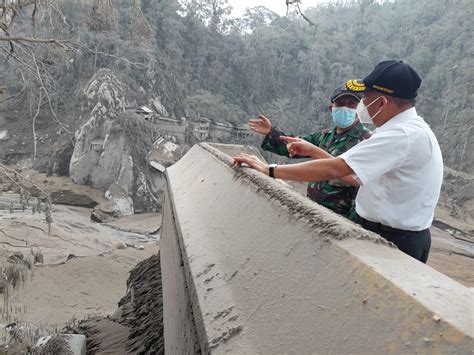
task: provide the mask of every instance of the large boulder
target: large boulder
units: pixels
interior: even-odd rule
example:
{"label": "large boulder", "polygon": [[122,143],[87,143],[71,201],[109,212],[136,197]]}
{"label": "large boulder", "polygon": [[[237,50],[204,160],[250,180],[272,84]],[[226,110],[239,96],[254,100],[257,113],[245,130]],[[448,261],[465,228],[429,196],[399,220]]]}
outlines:
{"label": "large boulder", "polygon": [[[87,118],[76,134],[77,145],[70,162],[70,174],[73,181],[79,184],[89,185],[103,191],[110,191],[112,184],[130,198],[126,200],[122,194],[119,200],[112,198],[113,202],[118,204],[101,209],[107,214],[112,213],[119,216],[126,215],[135,210],[147,212],[159,210],[161,206],[160,199],[156,196],[151,175],[145,158],[152,147],[153,143],[159,135],[156,125],[147,121],[140,116],[132,112],[124,112],[125,101],[122,91],[122,85],[109,70],[104,70],[97,73],[84,91],[85,105],[82,116]],[[98,211],[98,219],[103,219],[103,214]]]}
{"label": "large boulder", "polygon": [[129,195],[122,189],[116,184],[112,184],[106,192],[105,197],[111,201],[112,201],[115,207],[114,214],[115,212],[116,217],[132,215],[134,214],[133,201]]}

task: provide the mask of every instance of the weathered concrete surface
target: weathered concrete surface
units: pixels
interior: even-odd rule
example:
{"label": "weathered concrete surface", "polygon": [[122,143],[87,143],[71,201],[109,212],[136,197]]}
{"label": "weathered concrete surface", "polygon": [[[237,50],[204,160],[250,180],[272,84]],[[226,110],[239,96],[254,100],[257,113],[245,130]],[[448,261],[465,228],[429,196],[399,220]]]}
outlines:
{"label": "weathered concrete surface", "polygon": [[[473,291],[425,265],[407,256],[382,239],[301,196],[280,183],[248,169],[232,169],[231,157],[206,144],[192,148],[177,164],[167,170],[169,188],[162,235],[162,258],[165,341],[166,353],[175,353],[176,345],[183,343],[179,336],[179,327],[191,327],[193,318],[201,351],[217,353],[338,353],[470,353],[473,347]],[[189,301],[192,306],[192,313],[185,311]],[[180,292],[186,292],[190,300],[185,300]],[[166,329],[174,321],[173,331]],[[192,353],[192,346],[182,351]],[[235,145],[226,152],[235,152]]]}
{"label": "weathered concrete surface", "polygon": [[192,308],[183,268],[177,228],[173,209],[171,203],[171,199],[167,193],[165,200],[162,235],[167,235],[166,239],[160,241],[160,253],[167,256],[161,259],[161,269],[166,271],[162,276],[163,300],[168,300],[168,306],[163,308],[163,315],[165,346],[165,354],[193,354],[197,352],[199,348]]}

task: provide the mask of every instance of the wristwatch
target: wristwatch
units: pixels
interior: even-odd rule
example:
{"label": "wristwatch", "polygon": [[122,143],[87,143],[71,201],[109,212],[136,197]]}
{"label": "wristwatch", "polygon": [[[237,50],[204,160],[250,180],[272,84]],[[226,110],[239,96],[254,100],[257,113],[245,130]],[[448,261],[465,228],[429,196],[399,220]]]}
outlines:
{"label": "wristwatch", "polygon": [[269,176],[273,178],[275,178],[274,171],[275,173],[275,168],[279,165],[275,164],[270,164],[268,165],[269,169]]}

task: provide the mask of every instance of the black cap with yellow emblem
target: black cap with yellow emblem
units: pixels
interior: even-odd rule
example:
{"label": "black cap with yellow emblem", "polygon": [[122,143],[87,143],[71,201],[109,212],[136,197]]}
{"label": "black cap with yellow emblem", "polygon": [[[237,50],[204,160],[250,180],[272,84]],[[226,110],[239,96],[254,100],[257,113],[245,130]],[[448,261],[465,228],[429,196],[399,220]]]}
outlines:
{"label": "black cap with yellow emblem", "polygon": [[360,93],[352,91],[347,89],[346,86],[345,86],[335,89],[331,97],[331,102],[333,102],[343,96],[351,96],[358,100],[359,102],[363,97],[364,95],[361,91]]}
{"label": "black cap with yellow emblem", "polygon": [[415,98],[417,95],[417,91],[420,86],[422,80],[415,70],[407,64],[400,61],[391,60],[379,63],[368,76],[361,80],[349,80],[346,84],[346,88],[352,92],[361,93],[368,91],[374,90],[396,97],[409,100]]}

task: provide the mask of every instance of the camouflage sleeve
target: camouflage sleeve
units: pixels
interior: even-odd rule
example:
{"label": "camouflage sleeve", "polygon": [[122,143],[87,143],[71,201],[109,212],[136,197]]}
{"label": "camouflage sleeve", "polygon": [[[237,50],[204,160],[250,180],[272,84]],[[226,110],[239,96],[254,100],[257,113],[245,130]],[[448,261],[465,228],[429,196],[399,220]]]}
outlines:
{"label": "camouflage sleeve", "polygon": [[316,146],[320,147],[321,141],[323,136],[323,132],[319,131],[314,133],[300,137]]}
{"label": "camouflage sleeve", "polygon": [[276,128],[272,127],[270,133],[266,135],[261,145],[261,149],[280,155],[284,156],[289,157],[287,147],[285,142],[279,139],[279,137],[286,134]]}
{"label": "camouflage sleeve", "polygon": [[[277,129],[272,127],[270,133],[266,135],[261,145],[261,148],[276,154],[284,156],[289,157],[289,154],[287,148],[287,143],[279,139],[278,137],[288,135],[283,132]],[[299,137],[317,146],[321,144],[322,132],[316,132],[311,134]],[[295,156],[292,158],[303,158],[305,157]]]}

